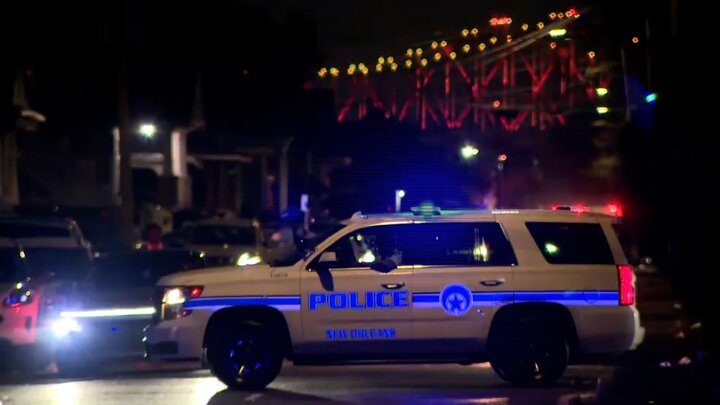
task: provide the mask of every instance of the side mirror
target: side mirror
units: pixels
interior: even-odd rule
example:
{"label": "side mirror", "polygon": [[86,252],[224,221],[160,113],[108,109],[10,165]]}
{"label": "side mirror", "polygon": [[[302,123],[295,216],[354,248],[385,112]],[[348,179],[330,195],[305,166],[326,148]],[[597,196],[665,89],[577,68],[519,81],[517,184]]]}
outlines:
{"label": "side mirror", "polygon": [[381,260],[373,262],[370,267],[371,269],[381,273],[389,273],[397,268],[397,264],[392,260],[388,259],[383,259],[385,260]]}
{"label": "side mirror", "polygon": [[335,252],[328,251],[324,251],[321,255],[318,260],[319,263],[324,263],[337,262],[337,256]]}

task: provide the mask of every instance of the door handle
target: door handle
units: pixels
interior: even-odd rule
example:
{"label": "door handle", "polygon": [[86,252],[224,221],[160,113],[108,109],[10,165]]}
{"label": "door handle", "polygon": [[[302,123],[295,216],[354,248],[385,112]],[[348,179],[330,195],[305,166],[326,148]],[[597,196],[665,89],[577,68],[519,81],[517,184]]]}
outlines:
{"label": "door handle", "polygon": [[494,280],[484,280],[480,282],[483,285],[489,287],[495,287],[504,284],[505,280],[506,279],[496,279]]}
{"label": "door handle", "polygon": [[403,288],[405,285],[404,281],[400,283],[391,283],[381,284],[382,287],[386,289],[393,290]]}

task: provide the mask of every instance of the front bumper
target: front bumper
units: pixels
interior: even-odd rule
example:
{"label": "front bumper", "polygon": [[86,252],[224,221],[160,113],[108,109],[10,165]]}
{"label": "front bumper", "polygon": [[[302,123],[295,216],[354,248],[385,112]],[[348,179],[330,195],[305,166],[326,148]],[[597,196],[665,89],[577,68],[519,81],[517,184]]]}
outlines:
{"label": "front bumper", "polygon": [[140,320],[131,320],[95,319],[91,320],[79,319],[78,321],[83,329],[79,331],[74,331],[62,337],[48,334],[47,339],[51,339],[51,344],[57,355],[63,355],[75,353],[81,353],[95,360],[100,360],[127,357],[143,357],[144,349],[142,341],[144,329],[150,321],[146,319]]}
{"label": "front bumper", "polygon": [[145,335],[145,352],[146,356],[152,359],[173,360],[191,360],[201,359],[203,350],[202,346],[205,328],[207,321],[206,315],[200,311],[195,311],[187,317],[171,320],[161,321],[146,328]]}

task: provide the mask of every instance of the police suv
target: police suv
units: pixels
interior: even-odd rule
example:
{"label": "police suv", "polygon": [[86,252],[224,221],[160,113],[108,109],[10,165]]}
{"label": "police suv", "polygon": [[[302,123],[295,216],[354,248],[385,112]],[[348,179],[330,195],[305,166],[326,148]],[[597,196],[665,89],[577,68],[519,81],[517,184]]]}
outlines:
{"label": "police suv", "polygon": [[635,308],[633,272],[614,233],[610,216],[562,211],[444,211],[434,208],[407,213],[372,215],[356,214],[292,264],[226,267],[181,273],[160,279],[155,322],[145,333],[147,356],[168,359],[206,358],[214,374],[230,388],[260,389],[278,376],[284,357],[298,364],[353,364],[375,362],[454,362],[464,364],[489,361],[499,377],[514,383],[553,382],[562,376],[568,364],[604,354],[617,354],[632,349],[639,329],[639,315]]}

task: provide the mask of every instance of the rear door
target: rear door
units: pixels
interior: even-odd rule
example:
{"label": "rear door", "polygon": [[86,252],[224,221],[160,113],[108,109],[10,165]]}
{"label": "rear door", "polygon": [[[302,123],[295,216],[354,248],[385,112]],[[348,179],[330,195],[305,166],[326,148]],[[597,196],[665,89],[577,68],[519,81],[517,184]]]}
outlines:
{"label": "rear door", "polygon": [[601,224],[592,218],[580,217],[559,220],[555,218],[522,221],[516,224],[516,229],[528,234],[530,248],[525,253],[528,265],[522,265],[516,273],[517,291],[515,298],[516,302],[556,302],[569,307],[590,306],[618,306],[618,272],[613,254]]}
{"label": "rear door", "polygon": [[484,221],[428,223],[417,224],[412,227],[412,234],[405,238],[404,259],[414,265],[412,296],[414,319],[413,331],[419,345],[429,344],[421,349],[436,352],[454,352],[474,347],[482,351],[491,318],[501,305],[512,301],[514,285],[513,268],[516,262],[512,247],[499,224],[492,219]]}

